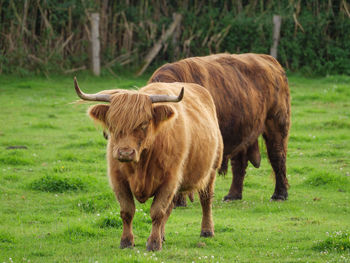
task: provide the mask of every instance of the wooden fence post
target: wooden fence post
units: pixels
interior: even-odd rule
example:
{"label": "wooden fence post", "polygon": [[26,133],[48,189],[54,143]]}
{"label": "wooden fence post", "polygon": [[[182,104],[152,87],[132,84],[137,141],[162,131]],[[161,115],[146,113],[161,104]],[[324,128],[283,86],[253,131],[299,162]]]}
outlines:
{"label": "wooden fence post", "polygon": [[100,17],[99,13],[92,13],[91,16],[91,38],[92,64],[92,69],[93,73],[96,77],[100,75],[100,47],[99,28],[99,23]]}
{"label": "wooden fence post", "polygon": [[270,55],[277,59],[278,44],[280,36],[281,18],[282,17],[278,15],[274,15],[273,18],[273,22],[274,26],[273,31],[273,44],[270,50]]}

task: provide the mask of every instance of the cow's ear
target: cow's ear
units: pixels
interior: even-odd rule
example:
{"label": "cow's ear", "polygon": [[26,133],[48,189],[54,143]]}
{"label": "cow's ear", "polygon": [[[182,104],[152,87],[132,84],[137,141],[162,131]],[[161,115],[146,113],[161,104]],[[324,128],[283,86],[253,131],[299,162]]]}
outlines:
{"label": "cow's ear", "polygon": [[97,104],[99,105],[95,105],[89,108],[88,113],[91,118],[96,121],[101,122],[105,125],[106,123],[106,114],[109,109],[110,106],[105,104]]}
{"label": "cow's ear", "polygon": [[153,109],[153,119],[156,127],[157,127],[163,122],[172,118],[175,114],[174,108],[168,105],[158,105],[160,106],[155,106]]}

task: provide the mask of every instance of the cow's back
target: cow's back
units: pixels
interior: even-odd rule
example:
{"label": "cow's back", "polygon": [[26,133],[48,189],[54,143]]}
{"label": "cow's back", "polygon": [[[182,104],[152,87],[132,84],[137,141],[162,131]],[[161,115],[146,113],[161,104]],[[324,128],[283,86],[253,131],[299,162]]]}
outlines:
{"label": "cow's back", "polygon": [[269,114],[274,114],[281,108],[289,106],[289,93],[287,81],[284,70],[275,59],[268,55],[246,54],[236,55],[224,54],[210,55],[212,56],[190,58],[162,66],[150,78],[149,82],[171,82],[178,81],[190,83],[196,83],[208,89],[212,96],[216,106],[217,113],[219,124],[225,147],[225,154],[230,154],[239,151],[253,143],[262,132],[264,128],[264,123]]}

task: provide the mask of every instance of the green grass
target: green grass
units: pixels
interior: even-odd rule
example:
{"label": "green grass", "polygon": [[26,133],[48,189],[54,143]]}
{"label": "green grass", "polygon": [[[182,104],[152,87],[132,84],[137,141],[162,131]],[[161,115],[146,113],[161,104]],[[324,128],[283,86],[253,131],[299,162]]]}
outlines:
{"label": "green grass", "polygon": [[[262,146],[262,164],[260,170],[248,166],[242,201],[225,203],[221,201],[228,190],[232,176],[217,177],[213,213],[215,224],[215,237],[208,239],[200,237],[201,208],[197,197],[188,207],[174,210],[166,226],[166,240],[162,251],[153,253],[146,252],[145,244],[151,228],[149,213],[151,201],[138,205],[134,221],[135,249],[119,250],[119,244],[122,228],[118,205],[109,186],[106,174],[105,148],[106,144],[101,128],[95,126],[86,115],[88,104],[69,104],[77,99],[71,77],[33,78],[18,78],[0,75],[0,262],[115,262],[346,262],[350,262],[349,236],[350,222],[350,77],[342,76],[311,79],[290,75],[289,80],[292,97],[292,122],[287,163],[288,178],[291,185],[288,202],[269,202],[274,186],[271,168],[266,158],[265,148]],[[103,89],[140,87],[146,83],[146,78],[121,77],[115,80],[110,77],[95,78],[84,75],[77,78],[84,91],[93,92]],[[26,146],[26,149],[6,149],[10,146]]]}

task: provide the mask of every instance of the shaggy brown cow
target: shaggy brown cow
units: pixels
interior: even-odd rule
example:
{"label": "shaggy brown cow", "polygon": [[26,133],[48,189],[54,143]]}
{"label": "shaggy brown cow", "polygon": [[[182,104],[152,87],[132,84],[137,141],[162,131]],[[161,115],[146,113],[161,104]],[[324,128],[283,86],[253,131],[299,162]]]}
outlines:
{"label": "shaggy brown cow", "polygon": [[[120,244],[121,248],[134,247],[134,239],[132,229],[132,221],[135,211],[134,197],[142,203],[154,196],[150,212],[152,223],[152,230],[147,242],[147,250],[160,250],[164,239],[164,227],[173,207],[172,199],[177,191],[184,192],[198,191],[203,213],[201,235],[206,237],[214,235],[211,207],[216,171],[222,160],[223,143],[217,121],[215,106],[210,94],[197,84],[179,83],[152,83],[137,91],[118,90],[114,91],[106,91],[95,94],[85,94],[81,92],[75,80],[76,93],[84,100],[103,101],[110,102],[110,105],[102,104],[93,106],[88,110],[91,118],[101,123],[109,133],[107,152],[108,170],[111,185],[120,204],[123,232]],[[182,99],[185,90],[185,95]]]}
{"label": "shaggy brown cow", "polygon": [[220,171],[226,173],[228,159],[231,159],[233,177],[230,189],[224,200],[242,199],[243,182],[248,160],[256,167],[260,167],[260,158],[258,138],[261,133],[265,140],[269,159],[275,173],[276,183],[274,192],[271,198],[273,200],[286,200],[288,195],[287,189],[289,185],[286,176],[286,156],[288,135],[290,123],[290,98],[288,84],[284,70],[274,58],[268,55],[250,54],[233,55],[229,54],[218,54],[209,56],[188,58],[174,63],[162,65],[151,77],[148,83],[159,82],[177,82],[196,83],[206,88],[212,95],[217,111],[219,124],[224,143],[224,156]]}

